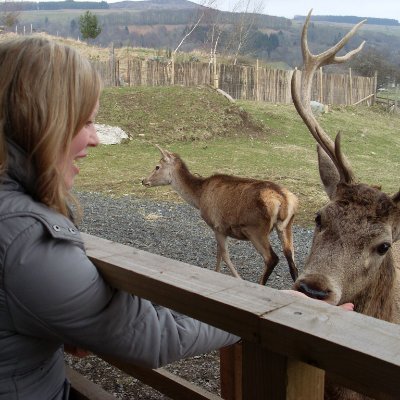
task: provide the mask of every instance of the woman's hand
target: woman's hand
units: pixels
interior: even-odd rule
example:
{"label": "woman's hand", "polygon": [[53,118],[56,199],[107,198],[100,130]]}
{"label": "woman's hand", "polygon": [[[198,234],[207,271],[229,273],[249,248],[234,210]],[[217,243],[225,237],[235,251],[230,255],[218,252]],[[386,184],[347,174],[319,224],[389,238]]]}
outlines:
{"label": "woman's hand", "polygon": [[[312,298],[309,297],[304,294],[304,293],[292,290],[281,290],[281,291],[300,297],[304,297],[310,299],[312,299]],[[353,311],[354,309],[354,304],[352,303],[345,303],[337,306],[347,311]],[[314,301],[315,300],[317,299],[313,299]]]}
{"label": "woman's hand", "polygon": [[87,356],[91,355],[91,352],[88,351],[79,347],[66,344],[64,344],[64,351],[74,356],[81,358],[87,357]]}

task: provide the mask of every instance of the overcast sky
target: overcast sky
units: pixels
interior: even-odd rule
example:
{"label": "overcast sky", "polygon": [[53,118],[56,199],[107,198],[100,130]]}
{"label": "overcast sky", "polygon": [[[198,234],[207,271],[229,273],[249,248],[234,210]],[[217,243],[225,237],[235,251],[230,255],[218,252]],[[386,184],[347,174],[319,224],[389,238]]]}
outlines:
{"label": "overcast sky", "polygon": [[[296,15],[306,15],[311,8],[313,9],[313,15],[339,15],[380,18],[386,18],[398,20],[400,22],[400,0],[188,0],[203,5],[213,3],[215,8],[227,11],[244,11],[244,4],[250,3],[249,11],[254,11],[254,4],[261,4],[262,8],[262,13],[275,16],[280,16],[292,19]],[[110,3],[118,2],[123,0],[104,0]],[[102,1],[100,0],[88,0],[91,1]]]}
{"label": "overcast sky", "polygon": [[[268,15],[281,16],[288,18],[292,18],[296,15],[306,15],[311,8],[313,9],[313,15],[347,15],[364,17],[387,18],[400,20],[400,0],[252,0],[258,3],[262,1],[263,7],[263,13]],[[215,0],[216,8],[228,11],[233,11],[234,6],[240,2],[247,3],[247,0]],[[196,3],[204,4],[206,0],[190,0]]]}

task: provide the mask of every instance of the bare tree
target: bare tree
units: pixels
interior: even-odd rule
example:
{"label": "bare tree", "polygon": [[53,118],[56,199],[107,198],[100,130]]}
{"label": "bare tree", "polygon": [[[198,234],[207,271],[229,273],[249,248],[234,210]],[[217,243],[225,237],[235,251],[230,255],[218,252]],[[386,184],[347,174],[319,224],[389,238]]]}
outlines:
{"label": "bare tree", "polygon": [[195,21],[196,21],[192,26],[190,30],[186,33],[178,45],[172,53],[173,56],[177,53],[179,49],[185,41],[194,31],[199,25],[202,21],[206,15],[207,10],[215,6],[216,0],[204,0],[199,4],[199,8],[197,10],[197,16],[195,17]]}
{"label": "bare tree", "polygon": [[19,7],[17,3],[13,1],[9,1],[5,0],[1,8],[0,17],[0,24],[6,27],[6,28],[10,28],[17,24],[20,13]]}
{"label": "bare tree", "polygon": [[233,26],[230,39],[226,47],[228,51],[232,52],[233,58],[233,64],[236,65],[238,57],[246,48],[257,20],[257,16],[262,12],[264,7],[263,0],[238,0],[234,5],[232,12],[237,14],[233,22]]}
{"label": "bare tree", "polygon": [[210,46],[209,55],[209,64],[215,62],[215,59],[217,51],[218,44],[222,33],[223,32],[219,25],[218,20],[218,16],[217,18],[212,24],[211,28],[209,32],[209,42]]}

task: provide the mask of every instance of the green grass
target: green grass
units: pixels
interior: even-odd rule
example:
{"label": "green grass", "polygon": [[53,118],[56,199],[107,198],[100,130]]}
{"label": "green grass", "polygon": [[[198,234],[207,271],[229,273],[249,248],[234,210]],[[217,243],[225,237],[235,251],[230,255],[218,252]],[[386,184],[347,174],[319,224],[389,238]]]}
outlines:
{"label": "green grass", "polygon": [[[132,139],[127,144],[102,146],[92,150],[82,166],[80,174],[76,181],[78,190],[92,191],[114,196],[130,195],[168,201],[182,201],[170,187],[144,189],[140,180],[149,174],[161,156],[154,145],[158,143],[181,155],[192,172],[205,176],[217,172],[273,180],[292,190],[300,199],[300,209],[297,222],[303,225],[312,225],[315,211],[328,200],[320,184],[317,168],[315,144],[293,106],[241,101],[233,104],[213,90],[205,88],[159,87],[143,87],[105,90],[101,99],[101,106],[97,122],[122,127]],[[395,114],[388,114],[377,108],[359,107],[335,107],[330,112],[319,117],[320,123],[331,136],[342,131],[342,147],[348,157],[359,180],[369,183],[381,185],[384,192],[393,193],[399,189],[398,173],[400,166],[399,152],[400,146],[400,117]]]}
{"label": "green grass", "polygon": [[382,100],[395,100],[400,101],[400,90],[396,88],[390,88],[388,89],[387,89],[378,93],[378,97]]}

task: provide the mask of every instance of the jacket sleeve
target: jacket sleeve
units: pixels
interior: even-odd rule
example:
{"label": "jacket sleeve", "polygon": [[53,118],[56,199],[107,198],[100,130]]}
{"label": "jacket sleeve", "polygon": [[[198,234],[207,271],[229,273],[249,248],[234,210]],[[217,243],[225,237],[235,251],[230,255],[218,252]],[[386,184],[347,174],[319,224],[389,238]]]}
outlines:
{"label": "jacket sleeve", "polygon": [[5,260],[5,272],[4,279],[8,307],[16,330],[21,334],[35,336],[46,340],[74,345],[99,354],[114,356],[141,366],[155,368],[179,359],[210,351],[236,342],[239,338],[226,332],[163,307],[156,306],[144,299],[112,288],[104,281],[81,247],[77,244],[67,240],[58,240],[50,236],[41,222],[33,220],[32,224],[9,246]]}

